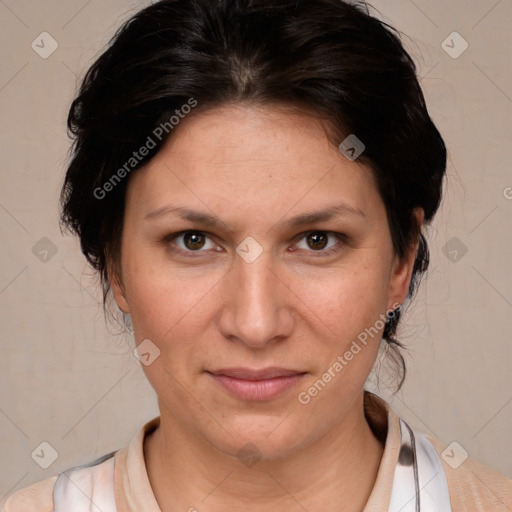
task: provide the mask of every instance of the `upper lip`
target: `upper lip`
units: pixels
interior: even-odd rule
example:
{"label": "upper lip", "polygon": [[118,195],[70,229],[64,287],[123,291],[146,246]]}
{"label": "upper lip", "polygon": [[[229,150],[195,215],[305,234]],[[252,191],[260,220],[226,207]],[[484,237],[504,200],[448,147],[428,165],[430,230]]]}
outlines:
{"label": "upper lip", "polygon": [[277,367],[270,367],[259,369],[253,369],[240,367],[238,368],[227,368],[208,372],[215,375],[222,375],[234,378],[246,380],[263,380],[301,374],[305,372]]}

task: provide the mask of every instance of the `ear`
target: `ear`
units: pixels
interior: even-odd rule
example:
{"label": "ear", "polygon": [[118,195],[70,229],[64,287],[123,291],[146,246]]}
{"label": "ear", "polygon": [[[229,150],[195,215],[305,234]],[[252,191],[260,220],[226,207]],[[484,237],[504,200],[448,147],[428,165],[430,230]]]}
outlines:
{"label": "ear", "polygon": [[414,244],[411,244],[404,259],[400,259],[396,255],[394,260],[390,278],[388,305],[388,310],[394,310],[405,301],[409,288],[419,243],[419,235],[424,218],[424,210],[418,207],[413,210],[413,215],[415,216],[418,227],[418,236]]}
{"label": "ear", "polygon": [[127,300],[121,273],[119,269],[115,268],[119,265],[115,265],[111,264],[113,265],[109,265],[107,273],[112,291],[116,302],[121,311],[127,314],[130,313],[129,305]]}

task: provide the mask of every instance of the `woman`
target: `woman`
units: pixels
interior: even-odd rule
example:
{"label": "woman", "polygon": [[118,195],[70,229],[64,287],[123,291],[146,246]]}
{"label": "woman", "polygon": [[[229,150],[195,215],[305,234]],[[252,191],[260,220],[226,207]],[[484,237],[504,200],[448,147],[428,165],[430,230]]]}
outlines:
{"label": "woman", "polygon": [[[446,146],[429,116],[412,61],[391,28],[356,6],[336,0],[264,1],[233,0],[161,1],[143,10],[124,25],[87,74],[67,120],[75,142],[62,193],[62,222],[79,236],[83,253],[103,279],[106,300],[110,293],[133,327],[137,355],[158,397],[160,415],[144,425],[126,448],[18,491],[0,506],[3,511],[199,512],[288,510],[327,511],[470,511],[511,510],[512,481],[471,459],[454,470],[441,456],[444,446],[409,427],[384,401],[363,389],[383,339],[396,362],[403,364],[395,334],[403,301],[411,298],[418,280],[428,265],[428,248],[421,228],[431,222],[439,206],[446,163]],[[397,365],[398,386],[403,382],[405,367]]]}

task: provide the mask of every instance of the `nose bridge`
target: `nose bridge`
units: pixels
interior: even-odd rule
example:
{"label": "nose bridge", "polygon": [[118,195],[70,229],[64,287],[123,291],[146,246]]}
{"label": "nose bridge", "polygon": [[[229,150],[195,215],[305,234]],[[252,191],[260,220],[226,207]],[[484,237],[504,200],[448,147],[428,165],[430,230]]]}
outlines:
{"label": "nose bridge", "polygon": [[[282,284],[277,276],[277,269],[270,252],[263,251],[254,259],[237,255],[229,279],[229,297],[224,317],[223,327],[225,336],[238,339],[248,345],[255,347],[261,347],[278,337],[286,335],[290,326],[290,320],[287,316],[286,306],[283,302],[284,298]],[[238,251],[244,248],[242,243]],[[255,249],[249,246],[249,252]]]}
{"label": "nose bridge", "polygon": [[236,262],[239,282],[239,288],[244,301],[239,304],[244,306],[248,309],[255,311],[262,310],[270,310],[266,305],[277,299],[276,280],[277,279],[275,273],[271,272],[272,264],[270,256],[266,253],[259,256],[257,260],[251,263],[240,261]]}

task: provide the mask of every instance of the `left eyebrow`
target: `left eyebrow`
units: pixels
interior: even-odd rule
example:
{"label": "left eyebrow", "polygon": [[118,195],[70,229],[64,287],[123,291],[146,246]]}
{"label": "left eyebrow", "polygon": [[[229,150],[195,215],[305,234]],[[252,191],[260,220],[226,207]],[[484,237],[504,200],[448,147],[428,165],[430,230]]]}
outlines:
{"label": "left eyebrow", "polygon": [[328,221],[336,217],[355,216],[366,218],[366,214],[360,209],[349,205],[345,203],[339,203],[317,211],[301,214],[292,218],[283,220],[277,224],[278,226],[282,225],[286,228],[294,228],[301,225],[310,224]]}

